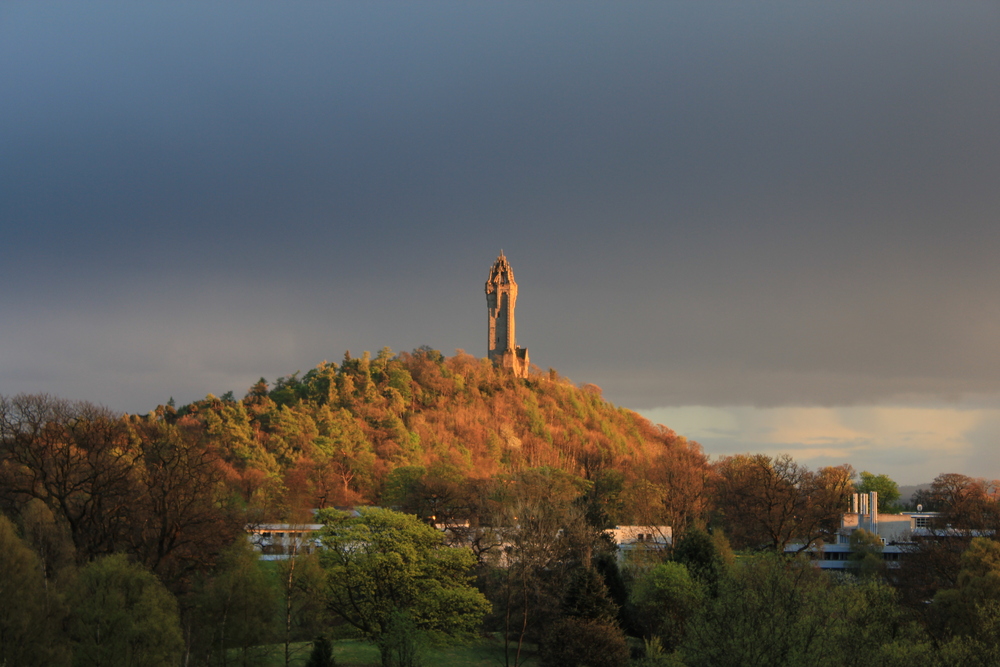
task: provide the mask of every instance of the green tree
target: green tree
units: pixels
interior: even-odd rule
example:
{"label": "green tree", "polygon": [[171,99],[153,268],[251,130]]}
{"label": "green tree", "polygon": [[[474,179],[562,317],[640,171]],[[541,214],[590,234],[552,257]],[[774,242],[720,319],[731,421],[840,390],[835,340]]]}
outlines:
{"label": "green tree", "polygon": [[416,497],[419,495],[423,480],[427,471],[423,466],[403,466],[394,469],[387,476],[382,497],[383,502],[392,506],[409,510],[415,510],[417,504]]}
{"label": "green tree", "polygon": [[659,638],[664,648],[671,651],[683,640],[688,619],[693,616],[705,601],[705,588],[689,573],[689,569],[682,562],[666,562],[657,565],[646,573],[634,584],[631,599],[647,638]]}
{"label": "green tree", "polygon": [[817,598],[820,605],[818,617],[822,620],[823,654],[826,663],[840,667],[907,667],[914,664],[941,664],[929,657],[931,645],[925,629],[912,622],[899,604],[895,589],[876,578],[846,578]]}
{"label": "green tree", "polygon": [[205,587],[201,598],[202,629],[207,632],[208,652],[219,664],[228,665],[230,649],[238,654],[238,663],[245,666],[256,662],[262,651],[262,645],[270,643],[275,637],[279,612],[278,592],[274,582],[264,569],[256,551],[245,538],[240,538],[223,552],[217,570]]}
{"label": "green tree", "polygon": [[312,650],[305,667],[336,667],[336,662],[333,656],[331,643],[324,635],[313,641]]}
{"label": "green tree", "polygon": [[814,663],[815,657],[828,647],[822,640],[827,615],[821,602],[829,584],[826,575],[806,562],[788,562],[781,554],[764,554],[742,562],[732,575],[720,582],[718,597],[707,602],[699,613],[689,624],[681,650],[686,663],[693,667],[773,667],[781,665],[794,666]]}
{"label": "green tree", "polygon": [[885,474],[876,475],[867,471],[862,471],[859,475],[860,480],[855,486],[855,490],[860,493],[868,493],[873,491],[878,493],[878,511],[882,513],[892,513],[901,511],[899,504],[900,493],[897,483]]}
{"label": "green tree", "polygon": [[20,521],[25,542],[41,559],[42,568],[47,590],[51,582],[60,580],[62,573],[73,571],[75,556],[72,540],[65,524],[59,523],[50,508],[41,499],[33,498],[20,509]]}
{"label": "green tree", "polygon": [[0,513],[0,617],[0,665],[40,666],[66,664],[68,656],[64,642],[57,630],[63,615],[62,605],[55,595],[47,592],[41,561],[17,535],[11,521]]}
{"label": "green tree", "polygon": [[172,667],[179,663],[184,648],[176,600],[150,570],[128,560],[124,555],[112,555],[95,560],[82,569],[69,595],[71,610],[69,629],[73,645],[73,665],[81,667],[94,665],[104,667]]}
{"label": "green tree", "polygon": [[550,629],[549,638],[540,651],[541,664],[545,667],[562,667],[571,665],[575,667],[622,667],[629,662],[629,651],[624,635],[615,623],[599,619],[588,619],[576,617],[566,617],[554,623]]}
{"label": "green tree", "polygon": [[383,667],[422,667],[424,663],[423,657],[425,650],[425,635],[418,627],[409,613],[398,610],[392,613],[385,629],[377,640]]}
{"label": "green tree", "polygon": [[857,529],[850,535],[850,544],[851,552],[848,565],[853,572],[864,578],[881,576],[885,570],[883,555],[883,545],[881,539],[878,535],[862,529]]}
{"label": "green tree", "polygon": [[[442,533],[411,516],[384,509],[363,509],[358,517],[332,510],[322,510],[317,517],[326,526],[319,532],[323,548],[319,558],[327,574],[326,604],[329,610],[346,621],[376,643],[387,629],[394,615],[401,613],[408,615],[418,630],[461,636],[477,630],[490,605],[470,583],[469,572],[475,561],[470,549],[445,547]],[[390,656],[382,654],[383,664],[389,665]]]}
{"label": "green tree", "polygon": [[489,520],[503,538],[503,549],[488,574],[487,587],[499,617],[496,621],[504,636],[505,664],[520,665],[525,640],[540,640],[548,634],[546,626],[560,613],[559,607],[565,592],[569,572],[583,564],[590,564],[597,533],[586,522],[577,500],[586,489],[586,482],[562,471],[550,468],[527,469],[515,475],[498,477],[491,501],[496,512]]}
{"label": "green tree", "polygon": [[803,559],[789,560],[778,554],[765,554],[743,559],[721,583],[718,598],[709,600],[691,622],[681,649],[685,664],[691,667],[811,666],[820,667],[881,667],[924,664],[929,653],[927,636],[911,622],[898,604],[895,590],[879,580],[849,577],[833,578]]}
{"label": "green tree", "polygon": [[726,573],[728,567],[727,560],[733,557],[720,530],[713,536],[695,527],[685,532],[673,549],[672,560],[685,566],[692,576],[706,586],[708,592],[713,596],[717,594],[719,581]]}
{"label": "green tree", "polygon": [[[981,638],[989,634],[988,630],[997,624],[995,617],[1000,605],[1000,542],[981,537],[973,539],[961,557],[962,566],[958,576],[958,587],[940,591],[935,595],[931,608],[931,625],[940,637],[962,636],[972,638]],[[1000,642],[994,647],[1000,651]]]}
{"label": "green tree", "polygon": [[595,567],[586,566],[577,568],[570,581],[560,609],[565,616],[572,617],[610,621],[614,621],[618,614],[618,608],[610,597],[602,576]]}
{"label": "green tree", "polygon": [[[286,667],[292,663],[293,654],[297,651],[293,644],[311,636],[315,636],[321,632],[326,616],[322,601],[325,575],[320,566],[318,554],[293,553],[292,557],[275,563],[276,574],[280,585],[280,620],[284,662]],[[293,544],[293,551],[297,551],[297,546]]]}

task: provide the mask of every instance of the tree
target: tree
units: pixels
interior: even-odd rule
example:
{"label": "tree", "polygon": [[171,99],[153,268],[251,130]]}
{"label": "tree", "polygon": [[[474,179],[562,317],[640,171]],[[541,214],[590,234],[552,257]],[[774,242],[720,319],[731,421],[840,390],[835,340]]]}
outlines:
{"label": "tree", "polygon": [[721,583],[719,596],[708,601],[690,622],[680,651],[687,667],[772,667],[810,665],[821,667],[904,666],[929,655],[926,634],[917,630],[897,603],[894,589],[875,579],[832,578],[805,559],[789,559],[781,554],[762,554],[743,559]]}
{"label": "tree", "polygon": [[222,553],[217,569],[202,591],[200,610],[203,616],[201,629],[209,634],[201,640],[208,644],[206,652],[214,656],[220,664],[227,665],[229,649],[236,649],[240,664],[246,666],[256,660],[260,645],[270,643],[274,637],[278,619],[278,593],[273,581],[267,576],[256,551],[245,537],[240,537]]}
{"label": "tree", "polygon": [[[981,537],[975,537],[961,556],[961,566],[957,588],[939,591],[935,596],[931,608],[931,624],[942,639],[954,636],[985,637],[991,604],[996,606],[1000,601],[1000,542]],[[1000,649],[1000,643],[995,647]]]}
{"label": "tree", "polygon": [[297,541],[293,541],[291,558],[276,562],[276,571],[280,584],[281,610],[281,638],[283,645],[284,663],[286,667],[292,663],[293,643],[310,636],[315,636],[320,633],[326,619],[322,599],[325,575],[319,564],[318,554],[298,553]]}
{"label": "tree", "polygon": [[327,637],[321,636],[313,643],[311,652],[305,667],[336,667],[336,662],[333,656],[331,644]]}
{"label": "tree", "polygon": [[930,492],[930,505],[944,514],[941,524],[964,529],[1000,529],[1000,481],[973,478],[960,474],[950,473],[940,475],[933,481]]}
{"label": "tree", "polygon": [[656,566],[643,575],[634,585],[631,596],[631,600],[641,621],[647,639],[658,638],[667,650],[675,649],[684,638],[687,622],[703,604],[705,597],[705,587],[692,577],[687,567],[681,562],[665,562]]}
{"label": "tree", "polygon": [[561,605],[561,610],[564,616],[613,622],[617,618],[618,609],[609,596],[607,588],[601,575],[595,567],[589,566],[578,567],[571,579]]}
{"label": "tree", "polygon": [[[475,562],[470,549],[445,547],[442,534],[413,517],[389,510],[372,508],[362,510],[358,517],[333,510],[323,510],[316,515],[325,526],[319,533],[323,548],[319,559],[326,572],[326,602],[328,609],[377,643],[397,613],[409,615],[418,630],[461,636],[475,631],[489,609],[489,603],[470,583],[469,571]],[[389,656],[383,654],[383,664],[388,664]]]}
{"label": "tree", "polygon": [[423,667],[423,657],[425,646],[425,636],[416,625],[410,613],[398,610],[392,613],[384,630],[376,642],[379,648],[383,667]]}
{"label": "tree", "polygon": [[883,574],[885,570],[885,566],[883,558],[883,545],[881,539],[878,535],[862,529],[857,529],[850,535],[850,543],[851,553],[849,558],[848,567],[855,573],[864,578],[877,577]]}
{"label": "tree", "polygon": [[137,418],[129,425],[137,448],[137,462],[133,477],[136,494],[130,509],[131,520],[127,547],[173,589],[194,571],[208,569],[222,550],[242,532],[238,515],[223,502],[223,476],[220,458],[214,449],[204,444],[202,430],[196,421],[185,416],[176,424]]}
{"label": "tree", "polygon": [[899,604],[895,590],[877,578],[848,578],[823,592],[817,601],[820,606],[816,611],[823,625],[819,629],[822,658],[813,659],[813,664],[828,664],[840,667],[902,667],[915,664],[948,665],[966,665],[964,662],[936,661],[931,654],[931,643],[924,628],[915,624]]}
{"label": "tree", "polygon": [[576,567],[590,564],[596,533],[586,522],[582,509],[577,502],[586,488],[586,482],[562,471],[549,468],[527,469],[515,475],[498,477],[492,499],[494,514],[489,520],[502,540],[502,549],[487,574],[487,587],[499,618],[498,623],[504,638],[505,664],[521,665],[524,642],[530,639],[540,641],[547,633],[546,623],[558,615],[569,573]]}
{"label": "tree", "polygon": [[183,645],[176,600],[150,571],[119,554],[97,559],[83,568],[69,595],[72,610],[69,625],[70,635],[74,645],[74,665],[99,665],[103,667],[172,667],[180,662]]}
{"label": "tree", "polygon": [[867,471],[863,471],[859,474],[860,480],[855,486],[855,490],[860,493],[878,492],[878,512],[883,513],[899,512],[900,508],[898,504],[900,493],[897,483],[885,474],[876,475]]}
{"label": "tree", "polygon": [[721,531],[716,531],[715,535],[710,535],[699,529],[691,529],[682,536],[673,549],[672,560],[685,566],[690,575],[703,584],[710,595],[717,595],[719,582],[726,573],[732,554]]}
{"label": "tree", "polygon": [[551,629],[550,638],[541,651],[541,664],[545,667],[561,667],[571,665],[575,667],[622,667],[629,662],[629,652],[623,633],[615,624],[595,619],[584,619],[569,617],[555,622]]}
{"label": "tree", "polygon": [[823,468],[815,473],[796,463],[787,454],[772,458],[762,454],[727,457],[718,464],[717,499],[718,508],[726,522],[727,532],[738,547],[768,547],[780,552],[791,542],[797,542],[802,552],[818,540],[831,538],[839,527],[840,517],[851,489],[852,469],[848,466]]}
{"label": "tree", "polygon": [[708,601],[689,625],[682,649],[686,663],[694,667],[768,667],[813,664],[811,658],[819,654],[820,632],[825,622],[824,611],[820,602],[829,584],[825,575],[808,563],[796,562],[790,563],[780,554],[763,554],[746,561],[721,583],[718,597]]}
{"label": "tree", "polygon": [[65,663],[68,656],[64,642],[57,631],[63,616],[63,610],[59,599],[46,588],[41,561],[17,535],[13,524],[6,516],[0,514],[0,596],[0,665],[44,666]]}
{"label": "tree", "polygon": [[103,408],[84,402],[73,403],[44,395],[21,395],[10,398],[0,396],[0,500],[16,508],[33,498],[43,500],[57,519],[68,527],[80,561],[116,551],[124,545],[129,513],[136,497],[133,491],[132,478],[136,456],[124,422]]}
{"label": "tree", "polygon": [[659,435],[667,445],[667,449],[655,458],[649,470],[650,478],[659,484],[663,490],[661,501],[662,508],[661,521],[650,522],[651,525],[663,524],[672,526],[676,534],[683,534],[688,527],[699,524],[704,519],[711,507],[711,471],[707,458],[697,443],[687,441],[661,425]]}
{"label": "tree", "polygon": [[959,474],[950,473],[939,475],[932,484],[931,489],[914,494],[913,502],[922,504],[925,510],[939,511],[942,515],[934,520],[930,527],[913,535],[912,542],[907,548],[900,568],[889,570],[887,574],[899,591],[904,604],[921,613],[928,610],[927,600],[934,598],[938,591],[957,587],[960,571],[963,567],[961,559],[977,531],[997,531],[1000,527],[1000,500],[998,496],[999,482],[973,478]]}
{"label": "tree", "polygon": [[602,577],[595,567],[586,565],[577,568],[570,581],[561,605],[562,617],[551,625],[540,648],[541,664],[551,667],[574,665],[600,667],[617,667],[627,663],[629,655],[625,635],[615,621],[619,610],[610,598]]}
{"label": "tree", "polygon": [[33,498],[20,509],[20,523],[22,527],[24,541],[39,556],[47,591],[51,582],[58,581],[63,573],[72,571],[75,560],[73,543],[66,525],[58,522],[49,507],[41,499]]}

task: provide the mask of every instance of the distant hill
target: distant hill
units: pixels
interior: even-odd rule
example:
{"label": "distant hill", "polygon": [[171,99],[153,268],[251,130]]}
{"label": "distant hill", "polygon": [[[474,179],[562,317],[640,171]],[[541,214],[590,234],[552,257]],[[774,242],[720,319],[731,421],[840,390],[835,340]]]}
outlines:
{"label": "distant hill", "polygon": [[920,490],[924,490],[929,491],[931,488],[931,482],[915,485],[899,486],[900,496],[900,503],[905,507],[909,507],[913,494]]}

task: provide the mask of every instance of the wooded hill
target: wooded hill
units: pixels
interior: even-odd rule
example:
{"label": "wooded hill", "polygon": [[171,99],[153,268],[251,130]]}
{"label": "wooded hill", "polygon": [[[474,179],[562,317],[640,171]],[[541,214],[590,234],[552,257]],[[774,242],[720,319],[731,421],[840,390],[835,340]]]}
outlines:
{"label": "wooded hill", "polygon": [[[159,646],[165,664],[228,664],[238,651],[243,665],[267,644],[304,641],[334,627],[325,612],[334,610],[376,642],[389,622],[366,626],[341,614],[329,587],[344,580],[340,558],[370,558],[380,584],[386,584],[383,566],[414,552],[403,536],[445,556],[424,555],[451,580],[475,562],[476,587],[462,594],[476,611],[467,621],[504,637],[505,663],[520,665],[522,642],[537,643],[544,665],[578,664],[595,656],[612,656],[602,663],[619,667],[629,659],[623,630],[652,641],[645,665],[666,664],[657,651],[679,649],[670,664],[749,664],[762,646],[774,647],[765,664],[804,664],[824,655],[839,666],[861,655],[865,664],[906,664],[947,649],[952,657],[936,664],[995,664],[973,656],[996,656],[996,607],[982,604],[996,573],[1000,482],[943,473],[921,501],[942,512],[933,532],[913,544],[898,568],[884,567],[879,538],[859,531],[851,572],[859,575],[860,587],[776,554],[834,540],[851,492],[896,488],[893,481],[843,465],[811,471],[785,455],[742,454],[709,463],[698,445],[604,400],[596,386],[576,387],[553,371],[522,379],[462,352],[448,358],[429,348],[395,355],[386,348],[373,359],[367,354],[252,387],[243,398],[212,396],[178,408],[169,404],[144,415],[118,415],[98,406],[41,395],[0,396],[0,574],[6,614],[0,612],[0,664],[111,664],[135,645]],[[319,515],[330,524],[321,552],[284,561],[270,575],[245,535],[256,522],[313,523],[313,508],[375,503],[404,511],[366,510],[358,521],[332,510]],[[624,576],[601,529],[617,523],[672,526],[673,548],[641,550],[627,561]],[[387,614],[413,591],[440,590],[395,579],[378,589]],[[358,550],[354,528],[386,537],[385,548]],[[425,525],[467,522],[471,529],[447,531],[463,549],[444,549],[446,534]],[[426,625],[426,608],[453,610],[455,596],[447,604],[410,601]],[[110,619],[130,621],[130,631],[98,632]],[[744,553],[743,566],[732,566],[727,539]]]}
{"label": "wooded hill", "polygon": [[459,351],[451,358],[429,348],[394,354],[386,347],[373,358],[367,352],[358,359],[347,353],[340,364],[324,362],[300,377],[298,372],[269,384],[262,378],[242,399],[212,396],[176,409],[162,405],[145,418],[200,431],[228,465],[231,480],[237,480],[247,500],[264,509],[271,519],[284,518],[302,508],[363,504],[404,505],[420,513],[420,496],[432,504],[427,511],[460,513],[477,502],[469,494],[528,469],[544,469],[559,475],[591,498],[607,521],[689,522],[702,509],[708,465],[699,445],[630,411],[605,401],[596,385],[576,386],[552,370],[521,380],[487,361]]}

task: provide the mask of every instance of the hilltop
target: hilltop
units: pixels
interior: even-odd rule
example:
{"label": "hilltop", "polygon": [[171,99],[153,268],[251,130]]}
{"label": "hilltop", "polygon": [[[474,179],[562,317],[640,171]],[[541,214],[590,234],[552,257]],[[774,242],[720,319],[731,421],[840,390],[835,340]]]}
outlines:
{"label": "hilltop", "polygon": [[[340,364],[324,362],[300,377],[298,372],[269,384],[262,378],[239,400],[230,393],[220,398],[212,396],[178,408],[160,405],[151,417],[202,429],[206,439],[214,444],[248,496],[268,496],[272,513],[286,513],[296,508],[363,503],[402,504],[415,486],[449,488],[438,491],[449,496],[483,487],[485,482],[531,470],[545,470],[595,497],[610,520],[638,520],[655,509],[649,504],[672,505],[682,497],[700,497],[708,465],[699,445],[630,411],[605,401],[596,385],[577,386],[553,371],[535,371],[523,380],[490,362],[459,351],[449,358],[429,348],[395,354],[386,347],[373,358],[367,352],[358,359],[346,353]],[[682,522],[690,517],[687,510],[672,518]],[[665,502],[668,490],[675,502]]]}

